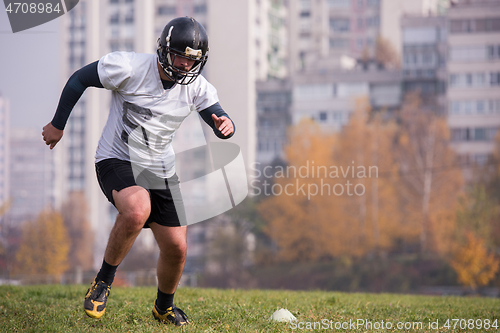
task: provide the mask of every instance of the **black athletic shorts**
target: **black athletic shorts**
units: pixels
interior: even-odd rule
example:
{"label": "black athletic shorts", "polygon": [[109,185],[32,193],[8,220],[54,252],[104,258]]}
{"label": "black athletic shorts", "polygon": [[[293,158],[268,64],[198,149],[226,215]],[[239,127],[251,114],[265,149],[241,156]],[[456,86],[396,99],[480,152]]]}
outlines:
{"label": "black athletic shorts", "polygon": [[114,158],[109,158],[96,163],[96,171],[98,180],[102,191],[110,202],[115,205],[112,194],[113,190],[119,191],[125,188],[136,185],[142,186],[149,192],[151,201],[151,213],[143,228],[149,228],[148,223],[155,222],[163,226],[175,227],[188,224],[186,222],[185,212],[180,191],[179,180],[176,174],[170,178],[164,179],[158,177],[150,172],[145,170],[135,179],[130,161],[126,161]]}

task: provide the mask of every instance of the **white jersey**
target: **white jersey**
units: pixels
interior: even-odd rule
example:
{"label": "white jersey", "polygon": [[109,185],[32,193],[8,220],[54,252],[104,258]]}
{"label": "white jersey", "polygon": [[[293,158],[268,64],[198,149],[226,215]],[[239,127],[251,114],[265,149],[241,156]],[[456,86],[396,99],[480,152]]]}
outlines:
{"label": "white jersey", "polygon": [[217,90],[201,75],[192,83],[188,85],[176,85],[170,89],[164,89],[160,77],[157,65],[157,56],[153,54],[139,54],[132,52],[113,52],[102,57],[98,64],[98,75],[103,86],[107,89],[112,90],[112,97],[109,116],[98,145],[95,157],[97,162],[110,158],[117,158],[123,160],[131,161],[134,167],[141,169],[147,169],[162,178],[172,177],[175,172],[175,157],[171,143],[176,131],[187,116],[194,111],[201,111],[218,102]]}

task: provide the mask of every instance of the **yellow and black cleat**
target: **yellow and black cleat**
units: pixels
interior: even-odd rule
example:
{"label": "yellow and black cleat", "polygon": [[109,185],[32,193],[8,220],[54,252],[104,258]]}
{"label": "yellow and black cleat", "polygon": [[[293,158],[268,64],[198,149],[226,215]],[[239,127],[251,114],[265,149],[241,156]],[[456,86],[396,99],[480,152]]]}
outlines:
{"label": "yellow and black cleat", "polygon": [[152,311],[153,315],[159,322],[166,323],[170,323],[176,325],[174,326],[179,326],[188,325],[189,321],[187,315],[180,309],[175,306],[169,307],[166,311],[162,311],[157,308],[156,301],[154,307]]}
{"label": "yellow and black cleat", "polygon": [[93,318],[98,319],[104,314],[108,297],[110,292],[111,286],[102,281],[97,282],[94,280],[87,292],[84,303],[84,309],[87,315]]}

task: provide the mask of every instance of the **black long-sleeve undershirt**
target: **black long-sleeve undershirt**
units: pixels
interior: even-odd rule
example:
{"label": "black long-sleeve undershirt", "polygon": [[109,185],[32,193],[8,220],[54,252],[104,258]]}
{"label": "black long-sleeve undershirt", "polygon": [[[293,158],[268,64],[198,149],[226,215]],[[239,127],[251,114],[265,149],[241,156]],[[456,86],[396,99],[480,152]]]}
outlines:
{"label": "black long-sleeve undershirt", "polygon": [[[230,118],[225,112],[220,105],[219,101],[211,106],[199,112],[199,113],[202,118],[213,130],[215,135],[219,138],[223,139],[227,139],[233,136],[235,131],[235,127],[234,123]],[[230,119],[233,124],[233,131],[230,135],[226,136],[223,135],[215,126],[214,120],[212,118],[212,114],[214,114],[218,117],[226,116],[229,120]]]}
{"label": "black long-sleeve undershirt", "polygon": [[[104,88],[98,76],[98,61],[96,61],[76,71],[70,78],[63,89],[56,112],[51,122],[54,127],[58,129],[63,130],[73,108],[86,89],[90,87]],[[213,113],[218,117],[225,116],[232,121],[228,115],[224,111],[218,102],[199,112],[199,113],[202,118],[213,130],[215,135],[222,139],[227,139],[233,136],[235,131],[235,126],[233,121],[233,133],[225,137],[215,126],[212,116]],[[174,82],[165,80],[162,80],[162,82],[164,89],[169,89],[173,87]]]}
{"label": "black long-sleeve undershirt", "polygon": [[54,127],[60,130],[63,130],[73,108],[87,87],[93,86],[92,87],[104,88],[99,79],[97,68],[98,61],[96,61],[75,72],[70,78],[63,89],[56,112],[51,122]]}

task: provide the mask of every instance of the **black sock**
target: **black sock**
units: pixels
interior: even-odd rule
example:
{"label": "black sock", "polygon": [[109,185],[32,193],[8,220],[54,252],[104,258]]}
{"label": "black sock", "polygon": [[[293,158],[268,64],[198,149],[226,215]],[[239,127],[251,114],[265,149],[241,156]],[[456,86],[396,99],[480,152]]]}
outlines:
{"label": "black sock", "polygon": [[175,292],[171,294],[167,294],[162,292],[158,289],[156,304],[159,310],[164,311],[166,311],[169,307],[173,306],[173,301]]}
{"label": "black sock", "polygon": [[96,280],[99,281],[103,281],[110,286],[113,282],[118,265],[114,266],[111,265],[107,263],[103,259],[103,263],[99,272],[97,275]]}

